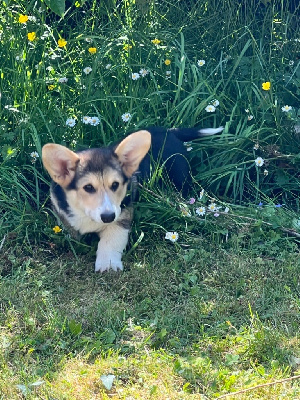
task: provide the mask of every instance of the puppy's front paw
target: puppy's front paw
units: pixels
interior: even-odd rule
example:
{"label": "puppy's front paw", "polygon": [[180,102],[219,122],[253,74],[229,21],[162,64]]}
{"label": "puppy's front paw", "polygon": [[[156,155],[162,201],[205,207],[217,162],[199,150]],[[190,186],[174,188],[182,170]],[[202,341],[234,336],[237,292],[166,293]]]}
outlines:
{"label": "puppy's front paw", "polygon": [[108,271],[110,268],[116,272],[119,270],[122,271],[123,269],[123,265],[121,259],[117,259],[113,257],[97,257],[95,265],[95,272],[101,272]]}

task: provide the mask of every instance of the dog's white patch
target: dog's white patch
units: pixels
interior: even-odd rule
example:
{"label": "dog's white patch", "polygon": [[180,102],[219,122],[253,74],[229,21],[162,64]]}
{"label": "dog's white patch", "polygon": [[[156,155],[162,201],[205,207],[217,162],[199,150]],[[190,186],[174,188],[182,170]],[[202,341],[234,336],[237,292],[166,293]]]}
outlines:
{"label": "dog's white patch", "polygon": [[95,271],[98,272],[98,271],[103,272],[111,268],[115,271],[119,270],[123,270],[123,265],[121,259],[124,250],[128,242],[128,238],[129,230],[124,228],[120,226],[116,223],[111,223],[106,226],[101,232],[100,236],[100,240],[98,244],[97,255],[95,266]]}
{"label": "dog's white patch", "polygon": [[121,212],[121,208],[117,205],[112,202],[106,192],[104,192],[102,200],[97,208],[93,209],[86,208],[85,211],[86,215],[90,217],[93,221],[98,222],[103,222],[101,218],[102,213],[103,214],[109,214],[114,213],[115,215],[115,220],[119,217]]}
{"label": "dog's white patch", "polygon": [[205,136],[214,135],[214,134],[222,132],[224,129],[224,127],[220,126],[222,127],[214,128],[204,128],[199,130],[198,132]]}

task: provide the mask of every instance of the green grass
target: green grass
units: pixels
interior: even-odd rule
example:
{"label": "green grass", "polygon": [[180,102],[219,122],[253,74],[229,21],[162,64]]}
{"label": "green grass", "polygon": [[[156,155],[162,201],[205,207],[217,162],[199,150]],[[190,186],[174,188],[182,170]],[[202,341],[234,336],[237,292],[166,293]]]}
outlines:
{"label": "green grass", "polygon": [[[5,0],[0,6],[0,259],[0,399],[151,399],[209,399],[239,391],[229,399],[296,399],[300,397],[299,379],[275,383],[299,374],[299,151],[299,32],[294,1],[247,1],[247,5],[231,0],[146,2],[139,0],[125,2],[88,0],[69,7],[63,20],[46,8],[45,3]],[[157,187],[155,176],[146,184],[136,208],[124,274],[93,274],[96,243],[92,235],[77,241],[64,229],[56,235],[52,230],[57,223],[49,202],[49,178],[43,169],[40,157],[32,157],[46,142],[57,142],[75,149],[112,144],[128,133],[151,125],[172,126],[225,126],[223,134],[193,142],[189,157],[194,179],[193,200],[183,198],[166,183],[164,191]],[[84,125],[82,116],[98,116],[98,126]],[[179,233],[179,240],[174,244],[164,239],[168,231]],[[147,75],[132,81],[131,75],[147,68]],[[218,99],[215,112],[207,112],[205,107]],[[32,17],[24,25],[18,21],[21,13]],[[195,210],[206,206],[206,214],[200,217]],[[256,157],[263,157],[263,167],[255,166]],[[58,48],[59,37],[67,41],[66,47]],[[68,118],[75,118],[75,127],[65,125]],[[26,36],[32,31],[37,38],[31,43]],[[132,117],[127,123],[121,118],[128,111]],[[270,90],[262,90],[263,82],[271,82]],[[87,66],[92,68],[90,75],[82,72]],[[218,208],[212,212],[208,210],[212,203]],[[96,46],[95,55],[87,50]]]}
{"label": "green grass", "polygon": [[[98,398],[125,398],[136,393],[139,398],[199,398],[200,393],[211,399],[221,394],[273,381],[299,373],[299,336],[299,296],[298,279],[300,266],[298,254],[291,252],[281,252],[281,257],[255,257],[251,251],[239,251],[217,246],[203,236],[201,246],[187,249],[172,245],[145,244],[126,260],[124,273],[93,274],[93,255],[75,261],[72,254],[61,254],[61,249],[39,248],[29,253],[20,248],[6,251],[1,257],[1,359],[2,371],[0,383],[3,398],[17,399],[21,397],[20,390],[28,390],[27,398],[81,399],[91,392]],[[298,398],[300,387],[295,382],[252,391],[260,398],[277,398],[285,392],[287,398]],[[110,374],[116,375],[111,391],[106,389],[98,378]],[[45,382],[35,387],[30,385],[41,381]]]}

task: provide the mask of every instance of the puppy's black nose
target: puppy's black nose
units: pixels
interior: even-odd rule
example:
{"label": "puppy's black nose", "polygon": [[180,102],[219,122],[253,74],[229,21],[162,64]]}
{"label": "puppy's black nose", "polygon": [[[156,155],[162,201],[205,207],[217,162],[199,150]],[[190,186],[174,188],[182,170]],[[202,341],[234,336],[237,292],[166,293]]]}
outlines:
{"label": "puppy's black nose", "polygon": [[115,218],[115,213],[104,213],[100,215],[102,222],[107,223],[113,222]]}

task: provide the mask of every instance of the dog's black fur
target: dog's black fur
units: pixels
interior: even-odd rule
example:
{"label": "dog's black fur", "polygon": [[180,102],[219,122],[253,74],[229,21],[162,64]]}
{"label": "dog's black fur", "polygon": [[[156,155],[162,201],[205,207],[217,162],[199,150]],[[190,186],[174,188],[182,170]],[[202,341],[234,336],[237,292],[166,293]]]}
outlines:
{"label": "dog's black fur", "polygon": [[151,133],[151,148],[149,153],[145,156],[140,165],[138,174],[139,174],[142,182],[148,179],[151,174],[151,170],[157,166],[162,165],[171,183],[173,183],[177,190],[181,192],[185,197],[190,189],[191,181],[190,166],[188,160],[188,155],[187,148],[184,144],[184,142],[189,142],[201,137],[215,134],[223,130],[223,128],[212,129],[211,132],[206,132],[205,128],[203,130],[196,128],[178,128],[168,129],[161,127],[150,127],[145,129]]}

